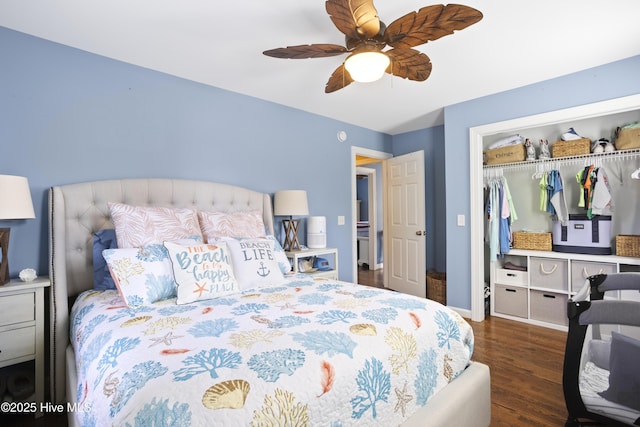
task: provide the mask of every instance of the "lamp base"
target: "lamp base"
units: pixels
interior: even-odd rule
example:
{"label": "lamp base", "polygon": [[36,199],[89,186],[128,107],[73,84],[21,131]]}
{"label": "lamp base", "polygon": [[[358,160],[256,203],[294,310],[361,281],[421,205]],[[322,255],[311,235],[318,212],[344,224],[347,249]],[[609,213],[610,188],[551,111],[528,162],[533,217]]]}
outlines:
{"label": "lamp base", "polygon": [[8,253],[10,230],[9,228],[0,228],[0,254],[1,258],[0,267],[0,286],[6,284],[9,280]]}
{"label": "lamp base", "polygon": [[294,219],[290,218],[282,220],[285,234],[285,241],[283,245],[283,249],[287,251],[300,250],[300,244],[298,238],[298,230],[300,219]]}

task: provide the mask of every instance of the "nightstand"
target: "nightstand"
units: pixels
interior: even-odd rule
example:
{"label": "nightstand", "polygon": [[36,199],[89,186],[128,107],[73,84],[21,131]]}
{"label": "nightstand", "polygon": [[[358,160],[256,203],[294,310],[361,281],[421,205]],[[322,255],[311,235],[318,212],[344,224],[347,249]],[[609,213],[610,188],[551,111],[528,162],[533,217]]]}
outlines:
{"label": "nightstand", "polygon": [[332,269],[324,271],[318,270],[308,273],[307,273],[318,277],[322,277],[330,279],[338,280],[338,252],[337,248],[323,248],[319,249],[308,249],[292,251],[286,251],[286,255],[290,260],[293,268],[293,272],[295,273],[299,272],[299,260],[315,257],[320,257],[324,258],[329,256],[333,258],[330,262]]}
{"label": "nightstand", "polygon": [[35,392],[24,400],[32,401],[39,405],[44,402],[45,375],[44,370],[45,353],[44,342],[45,321],[44,316],[44,290],[51,285],[48,277],[39,277],[29,283],[18,280],[12,280],[0,287],[0,375],[6,375],[12,371],[12,366],[29,361],[34,360],[34,384]]}

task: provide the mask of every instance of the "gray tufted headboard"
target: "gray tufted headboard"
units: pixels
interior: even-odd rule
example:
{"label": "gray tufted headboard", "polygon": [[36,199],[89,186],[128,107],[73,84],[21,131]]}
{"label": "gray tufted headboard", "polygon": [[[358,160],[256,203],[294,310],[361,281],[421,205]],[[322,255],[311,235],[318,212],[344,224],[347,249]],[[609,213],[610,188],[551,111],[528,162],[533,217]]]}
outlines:
{"label": "gray tufted headboard", "polygon": [[69,321],[70,301],[83,291],[93,288],[93,234],[100,229],[113,228],[106,203],[117,202],[140,206],[193,207],[201,210],[229,212],[247,210],[262,210],[265,226],[273,234],[273,214],[270,195],[231,185],[200,181],[169,179],[124,179],[82,183],[51,187],[49,191],[49,224],[51,296],[50,357],[51,401],[57,403],[65,402],[66,376],[65,354],[69,345]]}

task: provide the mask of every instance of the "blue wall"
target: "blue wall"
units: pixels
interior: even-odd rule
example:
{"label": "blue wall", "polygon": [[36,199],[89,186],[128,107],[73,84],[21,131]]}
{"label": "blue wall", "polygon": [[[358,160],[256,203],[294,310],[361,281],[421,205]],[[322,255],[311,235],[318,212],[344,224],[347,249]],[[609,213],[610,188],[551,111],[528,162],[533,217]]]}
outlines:
{"label": "blue wall", "polygon": [[[287,107],[177,78],[53,43],[0,27],[0,162],[0,173],[25,176],[29,178],[37,219],[21,221],[0,221],[0,227],[11,227],[10,254],[10,274],[14,278],[22,268],[32,267],[44,275],[48,269],[47,191],[50,186],[90,180],[130,177],[166,177],[208,180],[235,184],[270,193],[283,189],[304,189],[308,191],[310,214],[327,216],[328,244],[340,249],[341,279],[351,281],[351,227],[337,225],[337,217],[343,214],[351,225],[351,145],[391,153],[391,136]],[[336,135],[341,129],[349,133],[348,143],[338,142]]]}
{"label": "blue wall", "polygon": [[444,131],[445,135],[446,222],[447,264],[447,303],[452,306],[471,309],[471,279],[469,270],[471,251],[470,227],[456,227],[456,215],[463,214],[469,219],[470,209],[469,140],[469,128],[477,126],[557,110],[640,93],[640,55],[631,58],[536,84],[446,107]]}
{"label": "blue wall", "polygon": [[[623,96],[640,92],[640,56],[538,84],[445,107],[445,125],[394,136],[384,134],[287,107],[188,81],[63,46],[0,27],[0,173],[28,176],[38,218],[24,221],[0,221],[0,227],[11,227],[10,274],[15,277],[22,268],[33,267],[44,275],[48,268],[47,190],[50,186],[90,180],[130,177],[168,177],[209,180],[235,184],[270,193],[283,189],[307,189],[311,215],[326,215],[329,245],[340,249],[340,279],[352,279],[351,228],[337,225],[337,217],[342,214],[351,225],[351,145],[400,155],[418,150],[425,150],[427,233],[427,267],[448,273],[448,303],[453,306],[470,309],[470,228],[456,226],[456,214],[469,215],[469,127]],[[339,142],[335,135],[342,129],[350,135],[347,143]]]}

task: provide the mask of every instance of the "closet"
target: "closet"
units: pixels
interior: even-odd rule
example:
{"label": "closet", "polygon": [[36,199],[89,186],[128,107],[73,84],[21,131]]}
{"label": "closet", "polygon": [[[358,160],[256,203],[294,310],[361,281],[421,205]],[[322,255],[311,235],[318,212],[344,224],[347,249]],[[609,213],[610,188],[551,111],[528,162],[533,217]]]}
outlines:
{"label": "closet", "polygon": [[[592,274],[628,271],[640,271],[640,258],[619,256],[615,254],[615,235],[640,235],[640,167],[640,148],[601,154],[592,154],[551,159],[483,166],[482,170],[484,193],[482,201],[482,231],[475,230],[475,236],[483,235],[485,280],[490,286],[490,314],[496,316],[558,329],[566,330],[566,301],[579,290],[587,276]],[[579,174],[592,165],[606,175],[608,193],[611,197],[611,229],[610,234],[612,255],[596,255],[546,250],[509,249],[495,252],[495,242],[491,245],[491,225],[487,220],[487,195],[496,182],[506,184],[510,194],[515,216],[509,224],[509,232],[551,233],[556,217],[544,202],[544,177],[562,177],[563,197],[569,214],[591,214],[591,210],[579,205],[584,197],[584,185],[578,182]],[[514,134],[519,134],[533,141],[539,153],[539,139],[548,140],[552,148],[562,133],[573,127],[581,136],[596,140],[600,138],[612,139],[616,127],[640,120],[640,97],[634,97],[635,107],[625,107],[617,111],[614,101],[611,113],[577,115],[573,119],[559,113],[560,120],[554,121],[551,112],[541,116],[537,123],[534,117],[523,127],[523,120],[503,124],[503,131],[482,134],[489,129],[500,129],[500,124],[477,130],[476,140],[481,139],[483,150],[498,140]],[[519,123],[522,127],[512,127]]]}

